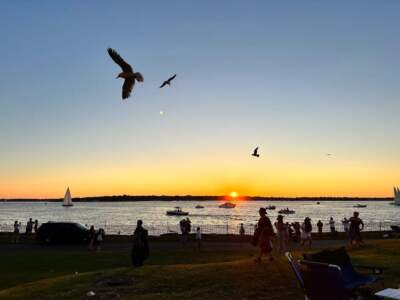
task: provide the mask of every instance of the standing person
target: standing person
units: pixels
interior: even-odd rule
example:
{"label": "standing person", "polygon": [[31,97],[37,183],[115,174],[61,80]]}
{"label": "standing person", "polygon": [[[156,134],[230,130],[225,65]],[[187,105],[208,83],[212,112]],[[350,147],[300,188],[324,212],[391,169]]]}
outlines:
{"label": "standing person", "polygon": [[272,240],[274,233],[272,225],[270,219],[266,215],[266,208],[260,208],[259,211],[260,218],[257,224],[257,228],[255,231],[253,239],[253,245],[258,245],[260,249],[258,257],[255,260],[255,262],[260,263],[264,254],[268,256],[270,261],[274,261],[272,254]]}
{"label": "standing person", "polygon": [[34,232],[37,233],[39,223],[37,219],[34,221]]}
{"label": "standing person", "polygon": [[311,231],[312,233],[312,228],[311,219],[308,217],[307,216],[304,220],[304,221],[301,226],[301,245],[304,246],[308,240],[309,246],[310,248],[311,246],[312,240],[312,236]]}
{"label": "standing person", "polygon": [[97,251],[101,250],[101,246],[104,240],[105,236],[105,232],[103,228],[99,228],[95,235],[95,241],[96,249]]}
{"label": "standing person", "polygon": [[142,220],[138,220],[137,222],[137,226],[134,232],[133,237],[133,242],[131,254],[132,262],[133,266],[138,267],[142,266],[144,261],[148,258],[149,254],[148,236],[148,232],[147,230],[143,228],[142,223],[143,224]]}
{"label": "standing person", "polygon": [[20,225],[20,224],[17,219],[14,223],[14,243],[18,243],[19,241]]}
{"label": "standing person", "polygon": [[329,223],[328,223],[330,227],[330,231],[331,233],[335,233],[336,231],[335,226],[335,222],[333,218],[334,217],[330,217]]}
{"label": "standing person", "polygon": [[189,235],[191,231],[191,222],[189,218],[187,216],[186,221],[186,227],[187,235]]}
{"label": "standing person", "polygon": [[288,234],[288,242],[290,238],[292,241],[293,239],[294,232],[293,227],[293,226],[287,222],[286,223]]}
{"label": "standing person", "polygon": [[275,227],[277,232],[278,248],[278,252],[281,253],[285,253],[287,247],[286,246],[288,235],[287,227],[285,223],[283,221],[283,217],[282,215],[278,215],[277,220],[274,224]]}
{"label": "standing person", "polygon": [[240,225],[239,234],[241,235],[245,235],[245,232],[244,225],[242,222]]}
{"label": "standing person", "polygon": [[318,233],[319,234],[321,235],[322,234],[323,224],[321,220],[320,219],[317,223]]}
{"label": "standing person", "polygon": [[296,242],[300,242],[301,234],[301,232],[300,227],[301,227],[299,221],[298,223],[297,221],[293,223],[293,227],[295,231],[294,240]]}
{"label": "standing person", "polygon": [[27,223],[26,228],[26,234],[30,234],[32,233],[33,223],[32,218],[30,218]]}
{"label": "standing person", "polygon": [[202,235],[200,227],[197,227],[196,232],[196,238],[197,248],[199,252],[201,249],[201,245]]}
{"label": "standing person", "polygon": [[359,214],[358,212],[354,212],[352,217],[350,219],[350,227],[349,231],[350,237],[350,244],[354,246],[358,246],[362,243],[361,232],[364,228],[364,224],[362,220],[362,219],[359,218]]}
{"label": "standing person", "polygon": [[349,224],[350,226],[349,221],[345,216],[343,220],[342,219],[342,223],[344,231],[344,232],[348,233],[349,231]]}
{"label": "standing person", "polygon": [[95,233],[96,233],[95,229],[93,225],[92,224],[89,230],[89,249],[92,250],[93,250],[93,248],[95,241]]}
{"label": "standing person", "polygon": [[188,239],[188,235],[187,228],[188,228],[187,221],[186,219],[182,219],[179,224],[180,224],[180,228],[182,236],[181,240],[184,245],[186,243]]}

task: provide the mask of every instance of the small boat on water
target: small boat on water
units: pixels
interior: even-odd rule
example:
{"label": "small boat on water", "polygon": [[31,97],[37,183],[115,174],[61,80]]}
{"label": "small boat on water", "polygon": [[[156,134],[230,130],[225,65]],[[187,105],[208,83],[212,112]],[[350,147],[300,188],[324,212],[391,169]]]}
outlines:
{"label": "small boat on water", "polygon": [[219,205],[219,208],[235,208],[236,206],[236,204],[228,202],[224,202],[226,203]]}
{"label": "small boat on water", "polygon": [[69,187],[68,187],[65,194],[62,206],[65,207],[69,207],[73,206],[72,199]]}
{"label": "small boat on water", "polygon": [[295,211],[293,210],[291,210],[287,208],[286,209],[282,209],[277,212],[280,214],[295,214]]}
{"label": "small boat on water", "polygon": [[321,203],[319,201],[315,204],[319,205]]}
{"label": "small boat on water", "polygon": [[197,209],[201,209],[205,207],[201,205],[200,205],[196,205],[195,208]]}
{"label": "small boat on water", "polygon": [[368,205],[358,204],[353,206],[355,208],[366,208],[367,206]]}
{"label": "small boat on water", "polygon": [[264,207],[268,210],[275,210],[276,208],[276,206],[274,205],[270,205],[266,207]]}
{"label": "small boat on water", "polygon": [[175,207],[175,209],[170,211],[168,211],[167,210],[166,215],[173,216],[185,216],[189,215],[189,213],[184,211],[179,207]]}

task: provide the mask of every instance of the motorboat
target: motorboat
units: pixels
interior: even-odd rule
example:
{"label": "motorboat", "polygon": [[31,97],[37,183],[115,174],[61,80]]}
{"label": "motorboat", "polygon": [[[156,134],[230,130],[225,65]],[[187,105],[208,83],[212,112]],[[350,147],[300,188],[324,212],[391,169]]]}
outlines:
{"label": "motorboat", "polygon": [[353,206],[355,208],[366,208],[367,206],[368,205],[358,204]]}
{"label": "motorboat", "polygon": [[295,214],[295,211],[293,210],[291,210],[288,208],[284,209],[282,209],[277,212],[280,214]]}
{"label": "motorboat", "polygon": [[270,205],[266,207],[264,207],[268,210],[275,210],[276,208],[276,206],[274,205]]}
{"label": "motorboat", "polygon": [[179,207],[175,207],[175,209],[170,211],[168,211],[167,210],[166,215],[173,216],[185,216],[189,215],[189,213],[184,211]]}
{"label": "motorboat", "polygon": [[201,205],[200,205],[196,205],[195,208],[197,209],[201,209],[205,207]]}
{"label": "motorboat", "polygon": [[219,208],[235,208],[236,206],[236,204],[230,202],[226,202],[223,204],[219,205]]}
{"label": "motorboat", "polygon": [[321,203],[319,201],[315,204],[319,205]]}

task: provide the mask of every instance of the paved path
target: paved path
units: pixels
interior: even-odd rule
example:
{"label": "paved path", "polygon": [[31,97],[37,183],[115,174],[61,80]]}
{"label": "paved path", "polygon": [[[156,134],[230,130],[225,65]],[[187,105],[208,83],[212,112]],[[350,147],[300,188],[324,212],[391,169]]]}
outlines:
{"label": "paved path", "polygon": [[[88,245],[42,245],[34,243],[21,243],[23,242],[17,244],[5,243],[0,244],[0,253],[30,252],[41,251],[88,251]],[[232,242],[224,241],[222,242],[214,241],[203,242],[202,249],[210,251],[226,251],[255,250],[254,246],[247,242]],[[186,247],[190,248],[195,246],[193,241],[184,246],[178,241],[151,241],[150,246],[152,251],[172,251]],[[129,251],[131,248],[131,242],[105,242],[103,245],[102,250],[106,251],[125,252]],[[313,248],[337,247],[346,245],[346,241],[342,240],[321,240],[313,242]],[[289,250],[299,249],[300,245],[299,244],[289,243]]]}

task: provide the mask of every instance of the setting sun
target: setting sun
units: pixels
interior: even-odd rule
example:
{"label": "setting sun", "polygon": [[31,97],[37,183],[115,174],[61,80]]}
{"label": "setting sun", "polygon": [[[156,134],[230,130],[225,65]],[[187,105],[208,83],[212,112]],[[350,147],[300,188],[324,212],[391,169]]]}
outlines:
{"label": "setting sun", "polygon": [[238,197],[238,193],[234,191],[233,190],[230,194],[231,197],[234,198]]}

